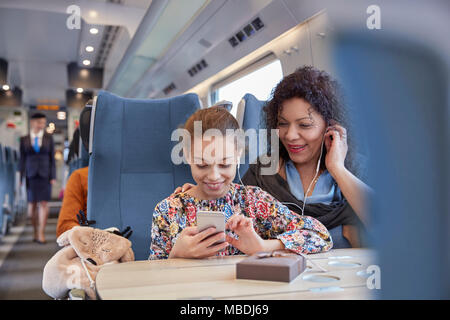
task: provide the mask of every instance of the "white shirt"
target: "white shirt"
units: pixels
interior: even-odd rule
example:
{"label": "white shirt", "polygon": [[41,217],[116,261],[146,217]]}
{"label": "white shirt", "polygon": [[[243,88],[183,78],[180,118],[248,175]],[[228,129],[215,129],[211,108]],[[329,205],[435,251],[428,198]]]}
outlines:
{"label": "white shirt", "polygon": [[40,148],[42,145],[42,140],[44,132],[44,130],[40,130],[36,135],[33,131],[30,131],[30,135],[31,145],[33,148],[34,146],[35,137],[38,137],[38,144]]}

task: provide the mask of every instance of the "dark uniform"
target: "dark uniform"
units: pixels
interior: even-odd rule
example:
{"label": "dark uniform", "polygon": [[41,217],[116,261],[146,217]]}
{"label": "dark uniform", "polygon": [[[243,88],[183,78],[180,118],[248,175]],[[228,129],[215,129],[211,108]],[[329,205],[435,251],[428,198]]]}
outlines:
{"label": "dark uniform", "polygon": [[20,160],[20,164],[21,182],[24,176],[25,177],[27,190],[28,202],[32,202],[49,201],[51,198],[51,187],[50,180],[55,179],[56,175],[54,153],[54,144],[52,136],[44,132],[41,145],[38,151],[35,148],[31,142],[29,135],[20,138],[20,151],[21,155]]}

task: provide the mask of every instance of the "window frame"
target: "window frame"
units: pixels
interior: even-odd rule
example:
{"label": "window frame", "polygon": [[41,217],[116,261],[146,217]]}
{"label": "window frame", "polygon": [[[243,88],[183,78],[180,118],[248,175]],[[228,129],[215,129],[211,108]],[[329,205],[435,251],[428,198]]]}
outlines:
{"label": "window frame", "polygon": [[212,84],[210,88],[210,94],[211,104],[213,105],[218,102],[218,90],[223,87],[241,78],[242,78],[251,73],[258,70],[275,61],[279,61],[281,65],[281,61],[272,51],[270,53],[245,66],[233,73]]}

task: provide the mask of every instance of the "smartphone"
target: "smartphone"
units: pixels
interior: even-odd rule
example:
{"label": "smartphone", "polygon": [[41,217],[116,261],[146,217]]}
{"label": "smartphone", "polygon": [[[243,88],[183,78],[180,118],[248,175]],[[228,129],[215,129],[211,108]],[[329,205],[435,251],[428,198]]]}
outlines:
{"label": "smartphone", "polygon": [[[215,227],[216,231],[212,236],[220,232],[225,232],[225,216],[223,212],[215,211],[197,211],[197,227],[200,233],[206,229],[211,227]],[[225,241],[225,235],[224,238],[214,243],[214,245]]]}

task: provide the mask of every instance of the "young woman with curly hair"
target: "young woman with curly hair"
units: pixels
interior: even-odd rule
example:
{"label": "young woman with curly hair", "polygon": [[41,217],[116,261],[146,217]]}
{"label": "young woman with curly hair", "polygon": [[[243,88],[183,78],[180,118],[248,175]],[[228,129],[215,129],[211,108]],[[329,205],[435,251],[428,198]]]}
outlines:
{"label": "young woman with curly hair", "polygon": [[[279,165],[277,175],[261,175],[261,162],[252,165],[242,179],[245,185],[257,185],[288,206],[292,211],[316,218],[330,230],[342,227],[343,246],[360,246],[360,232],[366,219],[365,199],[370,188],[357,177],[355,161],[350,138],[345,110],[340,101],[338,85],[327,73],[306,65],[284,78],[275,88],[270,99],[264,108],[265,123],[270,136],[270,129],[278,129],[279,145]],[[306,195],[306,205],[304,201]]]}

